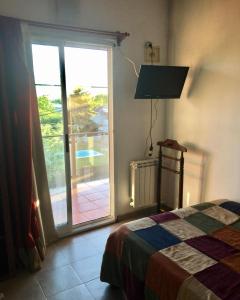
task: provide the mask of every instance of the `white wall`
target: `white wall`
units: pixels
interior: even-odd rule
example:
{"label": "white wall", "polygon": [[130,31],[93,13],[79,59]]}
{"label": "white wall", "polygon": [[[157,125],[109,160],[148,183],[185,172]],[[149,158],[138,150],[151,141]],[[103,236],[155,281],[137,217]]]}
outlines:
{"label": "white wall", "polygon": [[[167,24],[167,0],[161,0],[60,0],[56,1],[52,0],[1,0],[0,5],[0,14],[10,16],[33,20],[64,24],[114,31],[118,30],[124,32],[126,31],[130,33],[130,37],[123,42],[121,48],[123,52],[139,65],[143,62],[143,46],[146,41],[150,41],[161,47],[161,63],[164,64],[166,60]],[[144,151],[145,141],[149,127],[149,101],[137,101],[133,99],[137,80],[131,65],[126,61],[118,51],[113,51],[115,52],[113,64],[114,72],[114,96],[115,154],[115,163],[116,175],[115,182],[116,192],[117,214],[123,214],[132,210],[129,206],[128,192],[129,190],[129,160],[142,158]],[[155,140],[163,139],[164,135],[164,104],[160,103],[159,117],[154,134]]]}
{"label": "white wall", "polygon": [[[169,56],[169,63],[179,65],[187,65],[191,67],[190,73],[181,100],[177,101],[172,100],[168,106],[168,137],[177,139],[181,142],[191,143],[196,148],[201,148],[200,152],[205,153],[207,160],[205,165],[204,182],[202,189],[204,193],[202,200],[212,200],[216,198],[227,198],[235,200],[240,200],[240,119],[239,115],[240,109],[240,96],[239,92],[240,82],[240,0],[172,0],[170,5]],[[193,181],[185,181],[185,193],[198,187]],[[191,201],[197,201],[192,197]]]}

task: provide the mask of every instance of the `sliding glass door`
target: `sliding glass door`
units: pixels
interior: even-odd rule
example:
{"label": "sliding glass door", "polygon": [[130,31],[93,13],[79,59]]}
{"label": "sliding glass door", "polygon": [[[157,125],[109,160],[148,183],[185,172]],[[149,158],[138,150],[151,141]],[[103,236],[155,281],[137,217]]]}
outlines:
{"label": "sliding glass door", "polygon": [[63,44],[57,45],[34,43],[32,47],[33,64],[41,127],[48,181],[55,227],[70,228],[95,222],[110,217],[112,210],[110,198],[110,161],[109,157],[111,140],[109,118],[109,80],[111,73],[111,48],[77,44]]}
{"label": "sliding glass door", "polygon": [[68,121],[70,152],[71,174],[72,217],[73,225],[108,216],[110,214],[109,195],[109,142],[108,109],[108,52],[103,49],[94,49],[74,47],[65,47],[64,52],[67,94],[68,104]]}
{"label": "sliding glass door", "polygon": [[62,96],[62,91],[59,54],[59,47],[33,44],[32,49],[35,84],[37,96],[42,138],[44,148],[45,162],[47,171],[48,181],[55,226],[59,226],[68,222],[67,213],[67,186],[65,167],[66,167],[65,154],[64,114]]}

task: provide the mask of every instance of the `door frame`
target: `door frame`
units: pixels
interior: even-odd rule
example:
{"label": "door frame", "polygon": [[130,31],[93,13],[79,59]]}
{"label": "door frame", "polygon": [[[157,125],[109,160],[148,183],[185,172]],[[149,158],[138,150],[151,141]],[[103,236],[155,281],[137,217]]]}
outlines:
{"label": "door frame", "polygon": [[[52,36],[51,31],[46,37],[46,33],[39,34],[39,28],[38,28],[36,37],[33,32],[31,33],[30,44],[34,44],[54,46],[58,47],[59,51],[60,79],[61,77],[61,90],[63,113],[63,122],[64,126],[63,130],[64,142],[64,159],[65,167],[66,189],[67,219],[67,223],[55,227],[57,234],[61,237],[109,224],[114,223],[116,219],[115,200],[115,193],[114,184],[115,180],[114,176],[115,172],[114,169],[114,151],[113,104],[113,44],[109,43],[103,43],[84,41],[84,38],[79,37],[78,42],[75,35],[71,42],[71,32],[69,32],[69,38],[64,40],[56,36]],[[109,187],[110,195],[109,199],[110,203],[110,214],[109,216],[86,222],[81,224],[72,225],[72,206],[71,183],[71,169],[69,148],[68,127],[68,106],[66,86],[65,61],[64,52],[64,47],[72,47],[94,49],[103,49],[107,51],[108,63],[108,109],[109,114],[108,119],[109,130],[108,128],[109,138]],[[42,213],[48,213],[43,211],[42,211]]]}

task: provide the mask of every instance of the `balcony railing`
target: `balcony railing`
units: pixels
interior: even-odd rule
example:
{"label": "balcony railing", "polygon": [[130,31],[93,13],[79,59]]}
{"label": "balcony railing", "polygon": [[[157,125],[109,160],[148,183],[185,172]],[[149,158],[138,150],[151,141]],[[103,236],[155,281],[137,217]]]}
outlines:
{"label": "balcony railing", "polygon": [[[71,174],[72,184],[105,178],[109,177],[109,141],[108,132],[104,131],[98,132],[91,132],[71,133],[69,136],[69,148],[71,168]],[[58,187],[66,184],[65,175],[64,152],[64,135],[50,135],[48,136],[43,136],[44,151],[50,189]],[[90,153],[87,155],[81,155],[83,150]]]}

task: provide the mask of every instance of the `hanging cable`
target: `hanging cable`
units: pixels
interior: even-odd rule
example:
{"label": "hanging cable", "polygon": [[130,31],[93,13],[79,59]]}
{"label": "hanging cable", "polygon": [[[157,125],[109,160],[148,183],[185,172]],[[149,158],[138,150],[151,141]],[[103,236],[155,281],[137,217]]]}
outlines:
{"label": "hanging cable", "polygon": [[139,77],[139,73],[136,68],[136,64],[129,58],[126,56],[124,56],[125,59],[129,61],[132,65],[136,76],[138,78]]}
{"label": "hanging cable", "polygon": [[[153,125],[152,121],[153,113],[153,99],[151,99],[150,104],[151,108],[150,109],[150,145],[148,155],[150,158],[153,154],[153,150],[152,133]],[[153,65],[153,49],[152,44],[153,43],[149,42],[147,47],[151,48],[151,55],[150,53],[151,59],[151,65]]]}
{"label": "hanging cable", "polygon": [[153,153],[153,147],[152,134],[153,124],[152,120],[153,114],[152,109],[153,111],[153,99],[151,99],[150,104],[150,145],[148,154],[150,158],[151,157]]}
{"label": "hanging cable", "polygon": [[134,71],[135,74],[138,79],[139,75],[139,72],[141,72],[137,70],[136,63],[134,61],[124,54],[120,47],[117,48],[119,52],[123,57],[124,58],[129,62],[132,64]]}
{"label": "hanging cable", "polygon": [[158,116],[158,112],[159,104],[158,100],[156,100],[153,106],[154,110],[154,117],[152,121],[152,126],[150,126],[148,133],[148,135],[145,142],[144,157],[147,158],[148,156],[148,145],[150,138],[151,131],[154,129]]}
{"label": "hanging cable", "polygon": [[[154,127],[157,120],[158,110],[158,106],[157,108],[158,103],[157,100],[153,106],[153,99],[151,99],[150,104],[150,125],[147,138],[146,139],[145,145],[144,156],[145,158],[147,155],[147,150],[149,141],[150,141],[150,145],[148,151],[148,157],[152,157],[153,153],[153,148],[154,150],[153,144],[152,131]],[[120,47],[117,48],[120,54],[129,62],[130,62],[133,67],[134,71],[135,74],[138,79],[139,75],[140,69],[138,72],[135,62],[125,55],[121,49]],[[151,42],[147,42],[145,45],[146,48],[151,48],[151,54],[150,52],[151,61],[151,65],[153,65],[153,55],[154,55],[153,51],[153,47]],[[153,107],[155,110],[155,117],[153,121],[153,118]]]}

